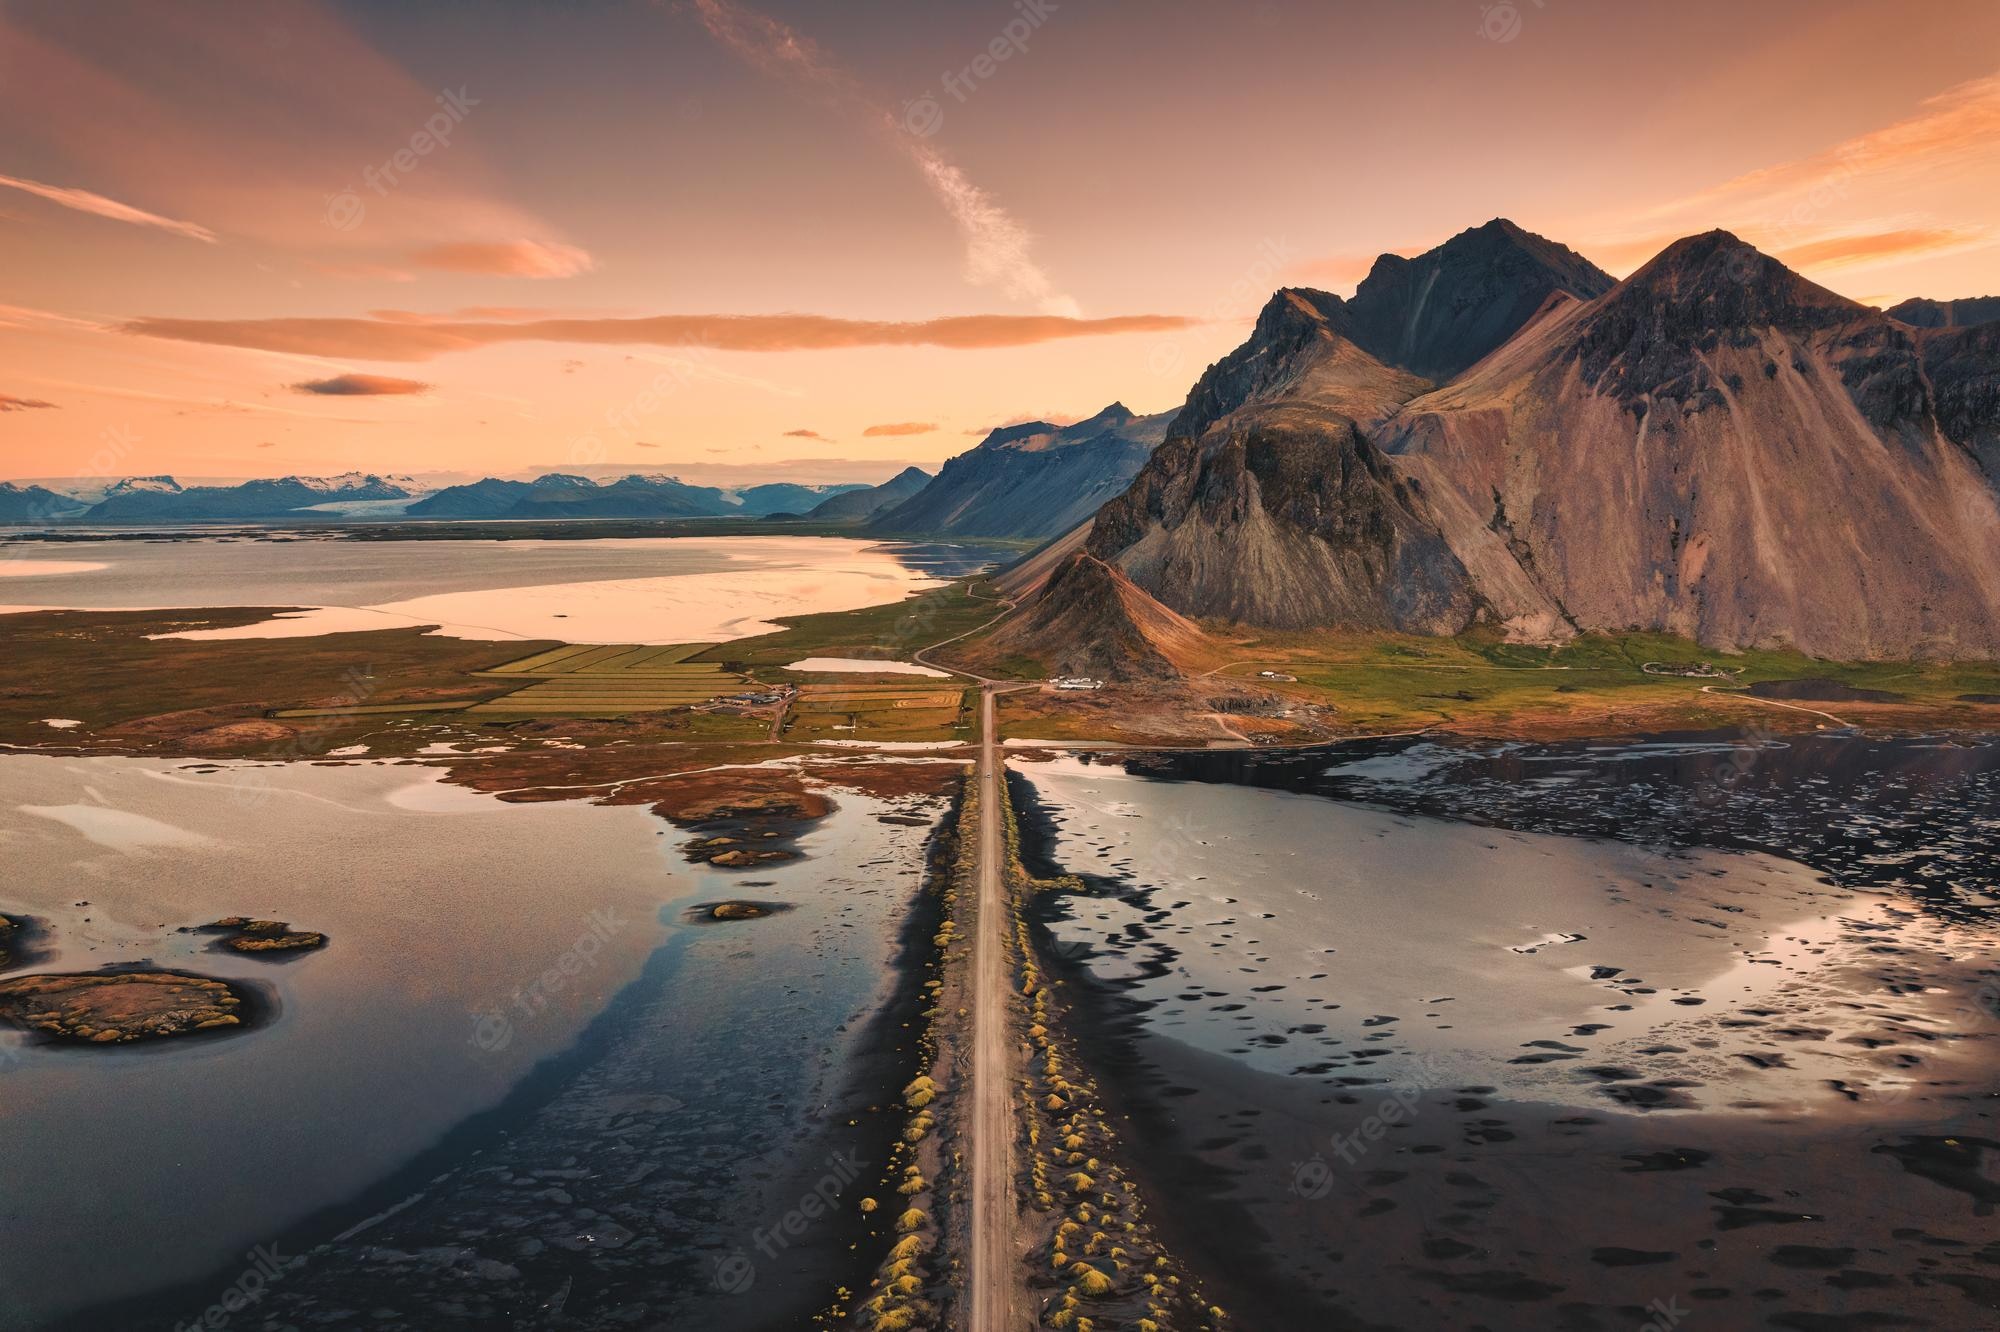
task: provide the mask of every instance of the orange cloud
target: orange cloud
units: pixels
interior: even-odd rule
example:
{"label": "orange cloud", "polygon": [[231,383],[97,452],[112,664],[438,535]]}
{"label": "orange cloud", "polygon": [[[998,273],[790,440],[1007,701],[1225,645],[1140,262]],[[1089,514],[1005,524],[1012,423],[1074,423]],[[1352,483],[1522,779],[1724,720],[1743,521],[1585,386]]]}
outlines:
{"label": "orange cloud", "polygon": [[816,431],[809,429],[798,429],[785,432],[785,437],[792,438],[804,438],[825,441],[826,437]]}
{"label": "orange cloud", "polygon": [[1979,246],[1991,240],[1991,233],[1985,229],[1932,227],[1859,234],[1833,235],[1779,251],[1778,257],[1793,268],[1821,268],[1855,266]]}
{"label": "orange cloud", "polygon": [[56,186],[0,174],[0,184],[47,200],[69,209],[130,224],[157,228],[192,239],[212,244],[217,242],[216,233],[198,225],[161,216],[87,190]]}
{"label": "orange cloud", "polygon": [[9,412],[33,409],[53,409],[57,405],[45,401],[23,398],[0,393],[0,412]]}
{"label": "orange cloud", "polygon": [[375,318],[287,318],[232,320],[141,318],[119,325],[122,332],[196,343],[331,357],[391,361],[420,361],[447,353],[506,343],[535,341],[611,345],[654,345],[751,352],[925,346],[962,350],[1016,347],[1075,337],[1174,331],[1198,322],[1182,316],[1141,315],[1088,319],[1051,315],[977,315],[917,321],[864,321],[814,315],[781,315],[689,315],[618,319],[546,319],[521,322],[408,322]]}
{"label": "orange cloud", "polygon": [[862,431],[863,437],[882,437],[911,436],[932,433],[941,428],[935,423],[908,422],[871,425]]}
{"label": "orange cloud", "polygon": [[[1992,232],[1985,228],[1936,226],[1900,228],[1880,231],[1828,233],[1800,242],[1785,229],[1743,224],[1729,229],[1793,268],[1801,270],[1854,267],[1976,247],[1992,242]],[[1633,240],[1614,241],[1587,246],[1590,257],[1613,273],[1629,274],[1683,236],[1663,233]]]}
{"label": "orange cloud", "polygon": [[387,376],[356,373],[348,373],[324,379],[300,382],[289,386],[300,393],[334,396],[393,396],[419,394],[429,391],[430,385],[421,382]]}
{"label": "orange cloud", "polygon": [[522,240],[510,242],[470,242],[436,245],[417,252],[410,257],[416,265],[442,271],[540,279],[563,278],[590,271],[596,266],[590,255],[580,248],[555,242]]}

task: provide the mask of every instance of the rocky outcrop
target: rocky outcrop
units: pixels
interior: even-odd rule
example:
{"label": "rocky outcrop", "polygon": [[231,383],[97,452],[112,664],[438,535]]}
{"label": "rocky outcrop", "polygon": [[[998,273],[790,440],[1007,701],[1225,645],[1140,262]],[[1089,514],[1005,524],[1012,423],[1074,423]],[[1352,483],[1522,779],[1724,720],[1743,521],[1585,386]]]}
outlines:
{"label": "rocky outcrop", "polygon": [[1386,467],[1355,423],[1381,421],[1426,384],[1412,374],[1384,365],[1340,333],[1341,302],[1325,293],[1290,288],[1275,295],[1260,315],[1249,342],[1204,373],[1169,431],[1168,438],[1127,492],[1100,510],[1087,548],[1166,606],[1184,615],[1284,628],[1330,625],[1446,633],[1464,628],[1477,616],[1480,601],[1424,511],[1422,499]]}
{"label": "rocky outcrop", "polygon": [[247,993],[222,980],[164,972],[126,971],[83,974],[38,974],[0,981],[0,1020],[54,1039],[101,1045],[168,1039],[200,1033],[242,1028],[248,1018]]}
{"label": "rocky outcrop", "polygon": [[1967,326],[1946,326],[1918,334],[1923,365],[1934,399],[1937,424],[1945,436],[1975,453],[1990,480],[2000,483],[2000,321]]}

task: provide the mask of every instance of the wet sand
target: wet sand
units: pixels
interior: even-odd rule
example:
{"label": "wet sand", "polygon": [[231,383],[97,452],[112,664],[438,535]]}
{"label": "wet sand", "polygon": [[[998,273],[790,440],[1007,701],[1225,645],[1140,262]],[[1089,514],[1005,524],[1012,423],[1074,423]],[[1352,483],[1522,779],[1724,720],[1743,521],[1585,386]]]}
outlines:
{"label": "wet sand", "polygon": [[[1225,1309],[1256,1327],[1634,1328],[1675,1313],[1689,1325],[1804,1328],[1986,1326],[2000,1290],[1992,1211],[2000,1196],[2000,1134],[1994,1122],[2000,1025],[1979,1001],[2000,934],[1906,897],[1852,892],[1776,857],[1648,849],[1485,829],[1247,787],[1137,782],[1116,771],[1051,779],[1060,765],[1021,764],[1016,788],[1031,871],[1084,873],[1091,895],[1043,902],[1036,931],[1047,965],[1063,976],[1103,1093],[1134,1120],[1135,1161],[1161,1223]],[[1428,767],[1387,751],[1343,756],[1415,786]],[[1321,901],[1379,901],[1381,908],[1327,920]],[[1241,797],[1287,806],[1268,826],[1242,811]],[[1554,803],[1585,805],[1571,788]]]}

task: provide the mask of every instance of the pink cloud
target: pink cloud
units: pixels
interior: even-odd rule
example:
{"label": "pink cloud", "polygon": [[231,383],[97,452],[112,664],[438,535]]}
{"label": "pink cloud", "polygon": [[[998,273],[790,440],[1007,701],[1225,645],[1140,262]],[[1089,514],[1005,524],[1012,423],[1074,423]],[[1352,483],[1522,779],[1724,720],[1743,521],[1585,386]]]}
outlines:
{"label": "pink cloud", "polygon": [[447,353],[507,343],[533,341],[611,345],[699,347],[728,351],[792,351],[897,346],[928,346],[964,350],[1023,346],[1067,338],[1179,330],[1198,322],[1182,316],[1141,315],[1088,319],[1051,315],[981,315],[904,322],[855,320],[815,315],[693,315],[640,318],[569,318],[511,322],[436,322],[417,319],[343,318],[289,318],[226,320],[142,318],[118,326],[123,332],[197,343],[331,357],[389,361],[420,361]]}
{"label": "pink cloud", "polygon": [[564,278],[590,271],[596,266],[590,255],[580,248],[555,242],[523,240],[508,242],[462,242],[437,245],[415,252],[410,260],[419,266],[443,271],[539,279]]}
{"label": "pink cloud", "polygon": [[87,190],[57,186],[0,174],[0,185],[22,191],[71,210],[134,225],[157,228],[192,239],[212,244],[217,241],[216,233],[196,224],[164,217]]}

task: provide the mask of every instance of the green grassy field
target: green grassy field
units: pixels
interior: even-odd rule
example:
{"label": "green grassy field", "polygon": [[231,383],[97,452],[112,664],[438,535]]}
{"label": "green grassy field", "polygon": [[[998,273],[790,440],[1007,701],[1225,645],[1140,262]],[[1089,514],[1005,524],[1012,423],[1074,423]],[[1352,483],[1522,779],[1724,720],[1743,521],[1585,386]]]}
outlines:
{"label": "green grassy field", "polygon": [[769,679],[789,678],[780,669],[793,661],[813,657],[857,657],[907,661],[917,650],[975,629],[993,618],[1001,609],[984,579],[965,579],[898,603],[859,610],[809,615],[781,621],[786,627],[779,632],[711,647],[693,660],[730,665]]}
{"label": "green grassy field", "polygon": [[[1977,717],[1979,709],[1961,701],[1961,695],[2000,693],[2000,667],[1976,663],[1835,663],[1780,649],[1722,654],[1667,635],[1585,636],[1558,648],[1510,644],[1485,634],[1439,639],[1387,636],[1265,640],[1244,646],[1244,658],[1215,672],[1215,680],[1237,679],[1337,707],[1344,722],[1392,727],[1544,721],[1565,713],[1583,718],[1618,711],[1682,711],[1692,720],[1738,718],[1757,705],[1721,695],[1766,681],[1817,680],[1900,695],[1906,703],[1887,705],[1797,700],[1797,706],[1837,714],[1892,705]],[[1667,668],[1708,664],[1724,674],[1718,678],[1691,678],[1647,673],[1648,662]],[[1296,685],[1260,680],[1260,668],[1297,675]]]}

